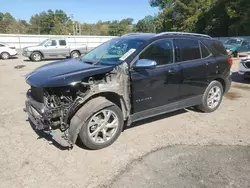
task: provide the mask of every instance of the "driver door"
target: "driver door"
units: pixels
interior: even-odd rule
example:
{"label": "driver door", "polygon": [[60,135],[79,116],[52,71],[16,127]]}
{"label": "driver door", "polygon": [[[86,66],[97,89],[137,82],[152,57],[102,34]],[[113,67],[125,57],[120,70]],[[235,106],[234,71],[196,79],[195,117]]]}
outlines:
{"label": "driver door", "polygon": [[133,113],[136,113],[159,107],[175,102],[179,99],[180,95],[179,88],[181,80],[181,73],[179,65],[174,63],[174,52],[173,41],[170,39],[162,39],[154,42],[149,46],[139,55],[138,59],[146,59],[155,61],[157,64],[155,68],[151,69],[142,69],[138,70],[133,67],[131,71],[132,87],[132,95],[133,109]]}

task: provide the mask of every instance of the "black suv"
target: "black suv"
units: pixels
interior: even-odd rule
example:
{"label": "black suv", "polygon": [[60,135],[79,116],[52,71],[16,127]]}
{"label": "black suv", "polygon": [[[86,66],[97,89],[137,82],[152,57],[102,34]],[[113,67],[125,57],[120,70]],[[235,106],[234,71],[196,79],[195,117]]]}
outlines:
{"label": "black suv", "polygon": [[42,130],[52,136],[55,141],[63,146],[72,148],[78,136],[87,149],[100,149],[110,145],[119,137],[125,123],[127,127],[133,122],[180,109],[190,107],[196,107],[204,112],[213,112],[218,108],[224,95],[231,88],[231,68],[232,62],[221,42],[213,39],[209,36],[191,33],[166,32],[161,34],[139,33],[130,34],[107,41],[80,58],[58,61],[39,67],[26,77],[26,81],[31,87],[27,93],[26,109],[31,123],[37,129]]}

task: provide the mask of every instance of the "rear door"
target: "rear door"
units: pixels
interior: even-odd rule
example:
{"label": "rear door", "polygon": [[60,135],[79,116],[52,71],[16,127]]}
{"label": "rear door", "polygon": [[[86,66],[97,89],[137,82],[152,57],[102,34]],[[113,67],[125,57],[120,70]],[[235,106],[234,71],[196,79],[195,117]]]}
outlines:
{"label": "rear door", "polygon": [[63,39],[59,39],[61,40],[58,40],[58,44],[57,53],[58,54],[65,57],[68,56],[69,56],[69,49],[67,41]]}
{"label": "rear door", "polygon": [[215,67],[215,59],[209,51],[207,47],[201,42],[197,40],[193,39],[175,39],[174,42],[176,55],[176,62],[180,65],[182,72],[182,79],[180,85],[180,99],[187,99],[193,97],[198,96],[203,94],[207,86],[212,72],[216,71],[214,65]]}
{"label": "rear door", "polygon": [[132,89],[133,107],[133,113],[135,113],[162,106],[178,101],[179,97],[179,87],[181,76],[181,72],[178,65],[174,64],[174,54],[173,41],[170,39],[162,39],[152,43],[140,54],[138,59],[147,59],[151,60],[156,61],[157,65],[154,69],[135,70],[131,70]]}

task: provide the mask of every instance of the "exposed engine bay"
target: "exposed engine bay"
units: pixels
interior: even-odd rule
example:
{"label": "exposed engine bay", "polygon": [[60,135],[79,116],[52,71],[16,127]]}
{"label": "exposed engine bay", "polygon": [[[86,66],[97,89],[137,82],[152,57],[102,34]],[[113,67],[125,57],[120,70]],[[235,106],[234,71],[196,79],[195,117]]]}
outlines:
{"label": "exposed engine bay", "polygon": [[[115,100],[119,99],[119,104],[122,110],[124,119],[129,118],[131,106],[130,101],[130,91],[128,67],[127,62],[120,65],[115,67],[111,72],[104,74],[86,78],[80,81],[73,82],[70,86],[63,87],[45,88],[36,88],[31,86],[31,88],[28,92],[28,105],[26,101],[26,110],[29,114],[29,117],[34,116],[34,123],[37,129],[46,131],[51,134],[54,140],[60,144],[64,146],[73,146],[76,140],[70,140],[69,137],[70,120],[79,109],[83,107],[84,109],[84,103],[85,103],[95,97],[100,96],[110,97],[110,100]],[[27,105],[36,112],[31,112],[27,109]],[[37,101],[32,104],[32,100]],[[70,138],[75,137],[71,135]]]}

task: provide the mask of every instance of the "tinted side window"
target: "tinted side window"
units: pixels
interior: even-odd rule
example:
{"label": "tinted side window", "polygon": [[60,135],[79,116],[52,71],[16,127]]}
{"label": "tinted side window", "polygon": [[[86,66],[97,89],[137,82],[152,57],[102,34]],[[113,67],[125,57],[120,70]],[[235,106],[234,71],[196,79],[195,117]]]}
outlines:
{"label": "tinted side window", "polygon": [[206,42],[210,44],[209,45],[217,51],[217,55],[219,53],[221,55],[228,55],[226,50],[224,46],[220,41],[216,40],[209,40]]}
{"label": "tinted side window", "polygon": [[64,40],[59,40],[59,45],[62,46],[66,46],[66,41]]}
{"label": "tinted side window", "polygon": [[201,57],[200,51],[199,42],[195,40],[185,39],[175,39],[176,55],[176,61],[179,62],[184,61],[188,61],[198,59],[202,58]]}
{"label": "tinted side window", "polygon": [[4,47],[6,45],[0,44],[0,47]]}
{"label": "tinted side window", "polygon": [[202,43],[200,43],[201,52],[202,56],[202,58],[205,58],[211,55],[211,53],[206,46]]}
{"label": "tinted side window", "polygon": [[161,65],[173,63],[173,45],[171,40],[161,40],[156,42],[155,42],[148,47],[140,56],[139,59],[146,59],[153,60],[157,62],[157,65]]}
{"label": "tinted side window", "polygon": [[52,42],[51,46],[56,46],[57,44],[56,40],[52,40]]}
{"label": "tinted side window", "polygon": [[245,41],[242,43],[242,46],[247,46],[248,43]]}

